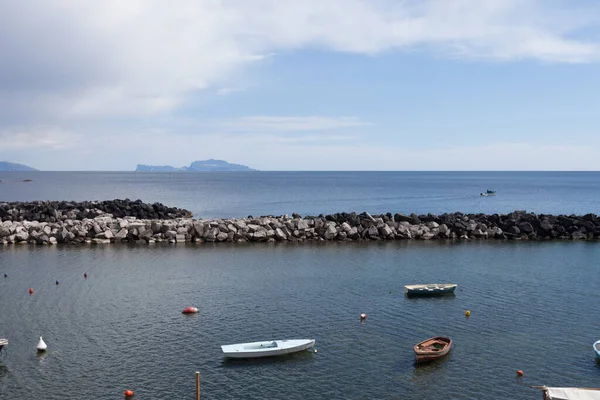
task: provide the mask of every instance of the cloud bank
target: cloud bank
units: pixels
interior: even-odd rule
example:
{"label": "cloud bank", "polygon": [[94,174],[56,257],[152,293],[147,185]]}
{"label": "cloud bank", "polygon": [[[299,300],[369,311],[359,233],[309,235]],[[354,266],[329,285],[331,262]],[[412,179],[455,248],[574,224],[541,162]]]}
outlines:
{"label": "cloud bank", "polygon": [[[236,90],[231,81],[249,66],[258,65],[282,52],[316,49],[370,56],[393,51],[427,52],[439,57],[458,58],[478,62],[526,60],[547,63],[587,63],[599,61],[600,39],[589,32],[599,21],[599,6],[593,1],[572,2],[565,0],[298,0],[283,1],[263,0],[180,0],[173,2],[162,0],[7,0],[0,3],[0,135],[6,143],[0,150],[22,146],[33,136],[32,144],[54,150],[76,144],[85,135],[95,136],[117,133],[120,122],[133,118],[152,118],[170,114],[186,104],[193,95],[210,89],[216,95],[224,96]],[[301,131],[312,125],[317,130],[337,130],[344,127],[353,128],[365,123],[351,116],[272,117],[267,115],[247,117],[223,123],[219,130]]]}

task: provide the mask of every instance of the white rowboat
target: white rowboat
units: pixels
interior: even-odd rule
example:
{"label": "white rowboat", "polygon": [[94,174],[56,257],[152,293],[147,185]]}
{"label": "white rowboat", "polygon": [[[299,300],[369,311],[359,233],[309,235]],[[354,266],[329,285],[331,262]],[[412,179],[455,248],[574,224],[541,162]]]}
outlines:
{"label": "white rowboat", "polygon": [[292,340],[276,340],[257,342],[233,344],[229,345],[222,345],[221,347],[225,357],[232,358],[255,358],[282,355],[306,350],[314,347],[315,339],[296,339]]}
{"label": "white rowboat", "polygon": [[598,359],[600,359],[600,339],[593,344],[593,346],[594,350]]}

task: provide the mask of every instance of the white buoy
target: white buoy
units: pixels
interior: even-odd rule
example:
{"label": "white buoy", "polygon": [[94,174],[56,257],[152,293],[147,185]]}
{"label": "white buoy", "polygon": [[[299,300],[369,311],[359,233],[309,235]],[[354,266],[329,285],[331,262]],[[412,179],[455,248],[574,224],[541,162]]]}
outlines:
{"label": "white buoy", "polygon": [[46,344],[43,340],[41,336],[40,335],[40,339],[36,347],[38,352],[42,352],[46,350],[47,349],[47,345]]}

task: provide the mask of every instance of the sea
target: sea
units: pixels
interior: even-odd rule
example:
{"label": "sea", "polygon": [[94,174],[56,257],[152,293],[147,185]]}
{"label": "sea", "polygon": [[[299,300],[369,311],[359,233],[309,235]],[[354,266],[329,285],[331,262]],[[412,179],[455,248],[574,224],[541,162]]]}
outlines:
{"label": "sea", "polygon": [[[201,399],[543,399],[536,385],[600,387],[600,367],[591,346],[600,336],[597,311],[600,307],[600,242],[542,241],[398,241],[378,242],[195,244],[41,246],[19,245],[0,246],[0,337],[10,341],[0,355],[0,399],[123,399],[125,390],[135,391],[134,399],[195,399],[196,371],[200,372]],[[0,201],[137,199],[188,209],[198,218],[235,218],[298,213],[304,216],[342,212],[397,213],[506,213],[517,210],[551,214],[599,213],[600,172],[278,172],[170,173],[99,172],[0,172]],[[223,358],[220,345],[254,341],[295,338],[316,338],[315,351],[274,358],[231,361]],[[455,344],[448,356],[429,364],[415,366],[413,349],[415,343],[435,335],[451,336]],[[458,284],[455,295],[436,298],[406,298],[403,285],[434,282]],[[40,335],[49,347],[45,353],[35,352]],[[181,314],[186,306],[199,307],[199,314]],[[497,191],[497,196],[479,196],[488,189]]]}

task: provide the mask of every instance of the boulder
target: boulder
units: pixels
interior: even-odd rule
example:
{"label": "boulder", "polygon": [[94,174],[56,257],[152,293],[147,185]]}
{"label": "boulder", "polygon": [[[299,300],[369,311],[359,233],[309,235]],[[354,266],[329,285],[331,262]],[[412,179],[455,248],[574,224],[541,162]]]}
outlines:
{"label": "boulder", "polygon": [[[220,242],[225,241],[229,239],[229,234],[224,232],[219,232],[216,237],[216,240]],[[234,237],[235,233],[231,232],[232,234],[232,238]]]}
{"label": "boulder", "polygon": [[378,233],[380,237],[386,238],[392,236],[393,234],[393,232],[391,228],[387,225],[383,225],[378,229]]}
{"label": "boulder", "polygon": [[300,230],[305,230],[309,228],[309,226],[308,221],[301,219],[302,220],[298,220],[297,225],[297,229]]}
{"label": "boulder", "polygon": [[328,224],[324,234],[324,238],[327,240],[331,240],[335,238],[338,234],[337,230],[334,223],[330,223],[332,224]]}
{"label": "boulder", "polygon": [[287,240],[287,235],[285,234],[281,228],[276,228],[275,231],[275,236],[277,240]]}

